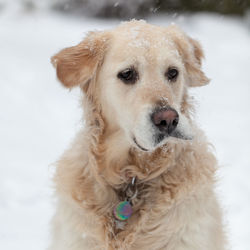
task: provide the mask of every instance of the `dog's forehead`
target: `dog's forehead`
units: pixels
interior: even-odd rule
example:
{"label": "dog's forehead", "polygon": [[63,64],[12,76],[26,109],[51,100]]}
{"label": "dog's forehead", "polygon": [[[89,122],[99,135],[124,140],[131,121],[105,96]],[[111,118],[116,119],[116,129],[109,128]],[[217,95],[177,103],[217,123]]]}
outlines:
{"label": "dog's forehead", "polygon": [[122,24],[112,31],[113,41],[111,46],[113,55],[119,55],[119,57],[126,56],[147,56],[145,55],[151,56],[155,55],[159,56],[163,54],[161,53],[170,54],[178,57],[179,55],[176,46],[172,37],[171,32],[168,32],[168,28],[156,26],[147,23],[144,21],[129,21]]}

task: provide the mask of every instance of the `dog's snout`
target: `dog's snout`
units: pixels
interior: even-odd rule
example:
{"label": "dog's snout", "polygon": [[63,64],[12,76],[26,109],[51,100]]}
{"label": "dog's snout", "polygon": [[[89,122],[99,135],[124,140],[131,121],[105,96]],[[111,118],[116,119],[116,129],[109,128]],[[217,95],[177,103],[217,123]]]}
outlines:
{"label": "dog's snout", "polygon": [[169,107],[170,108],[165,108],[158,110],[154,111],[151,118],[154,125],[162,132],[166,134],[170,134],[174,131],[177,126],[179,120],[179,116],[177,112],[177,111]]}

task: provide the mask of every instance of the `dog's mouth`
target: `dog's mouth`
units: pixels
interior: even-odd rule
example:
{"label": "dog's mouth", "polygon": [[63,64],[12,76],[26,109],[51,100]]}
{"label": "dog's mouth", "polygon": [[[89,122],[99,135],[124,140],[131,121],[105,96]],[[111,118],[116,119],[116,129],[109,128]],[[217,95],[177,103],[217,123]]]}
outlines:
{"label": "dog's mouth", "polygon": [[[187,140],[192,140],[193,138],[192,136],[186,135],[177,130],[175,130],[170,134],[166,134],[160,133],[156,135],[155,136],[155,149],[158,146],[163,145],[165,140],[168,138],[175,138],[186,141]],[[147,149],[139,144],[135,136],[133,136],[133,140],[136,146],[141,150],[146,152],[150,150],[148,149]]]}
{"label": "dog's mouth", "polygon": [[166,134],[160,133],[155,136],[156,140],[155,138],[155,143],[156,145],[160,143],[167,138],[175,138],[183,140],[192,140],[193,138],[192,136],[186,135],[181,132],[177,130],[174,131],[170,134]]}
{"label": "dog's mouth", "polygon": [[145,148],[140,145],[137,141],[135,137],[133,137],[133,140],[137,147],[143,151],[147,151],[149,150]]}

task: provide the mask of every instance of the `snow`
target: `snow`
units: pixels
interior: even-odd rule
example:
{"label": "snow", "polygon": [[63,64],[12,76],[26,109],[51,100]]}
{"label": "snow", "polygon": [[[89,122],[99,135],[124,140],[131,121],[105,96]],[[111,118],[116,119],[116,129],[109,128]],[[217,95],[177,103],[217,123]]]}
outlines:
{"label": "snow", "polygon": [[[40,250],[46,248],[49,240],[49,221],[53,213],[52,180],[53,164],[67,147],[74,135],[81,125],[81,111],[79,103],[79,92],[76,88],[70,92],[65,89],[57,82],[54,69],[50,63],[50,57],[60,49],[78,43],[88,30],[100,30],[113,27],[119,24],[118,20],[105,20],[86,18],[77,18],[51,13],[46,10],[31,12],[20,11],[15,8],[0,9],[0,120],[1,124],[0,137],[1,162],[0,169],[0,248],[5,250],[24,249]],[[250,83],[249,76],[250,54],[250,37],[249,28],[243,19],[207,14],[199,14],[190,16],[178,16],[174,18],[159,15],[149,18],[149,22],[165,26],[174,22],[194,37],[199,39],[203,45],[206,56],[204,67],[206,73],[212,80],[208,86],[191,90],[198,103],[198,122],[204,129],[215,147],[221,168],[218,174],[218,195],[223,206],[229,239],[233,250],[245,250],[250,249],[250,184],[249,180],[250,172],[250,117],[249,113],[250,101]]]}

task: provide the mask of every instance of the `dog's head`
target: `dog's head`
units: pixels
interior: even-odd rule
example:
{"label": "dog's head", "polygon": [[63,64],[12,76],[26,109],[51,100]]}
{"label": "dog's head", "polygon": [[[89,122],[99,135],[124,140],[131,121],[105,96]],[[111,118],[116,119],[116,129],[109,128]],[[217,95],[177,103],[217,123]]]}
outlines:
{"label": "dog's head", "polygon": [[143,21],[129,21],[110,31],[90,33],[80,44],[63,50],[53,57],[52,61],[56,68],[59,80],[68,88],[80,85],[90,101],[95,102],[106,122],[107,130],[111,133],[120,130],[124,132],[124,139],[131,145],[146,151],[151,150],[165,143],[171,138],[178,138],[184,140],[192,138],[192,127],[187,110],[186,99],[188,87],[201,86],[208,83],[208,79],[201,70],[201,61],[203,57],[203,53],[199,43],[186,35],[173,24],[167,28],[150,25]]}

